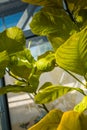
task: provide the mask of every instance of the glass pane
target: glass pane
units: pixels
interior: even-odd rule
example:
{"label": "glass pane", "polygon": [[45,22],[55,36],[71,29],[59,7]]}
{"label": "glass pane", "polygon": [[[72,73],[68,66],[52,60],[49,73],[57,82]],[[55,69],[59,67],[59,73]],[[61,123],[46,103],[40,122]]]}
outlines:
{"label": "glass pane", "polygon": [[5,17],[5,23],[7,28],[14,26],[16,26],[23,13],[24,12],[21,12],[8,16]]}
{"label": "glass pane", "polygon": [[38,56],[44,53],[49,50],[52,50],[52,48],[51,44],[47,41],[46,37],[42,37],[38,36],[39,37],[32,38],[28,40],[27,41],[27,47],[29,42],[30,42],[30,49],[32,54],[35,59],[37,59]]}
{"label": "glass pane", "polygon": [[2,20],[0,17],[0,32],[2,32],[4,30]]}

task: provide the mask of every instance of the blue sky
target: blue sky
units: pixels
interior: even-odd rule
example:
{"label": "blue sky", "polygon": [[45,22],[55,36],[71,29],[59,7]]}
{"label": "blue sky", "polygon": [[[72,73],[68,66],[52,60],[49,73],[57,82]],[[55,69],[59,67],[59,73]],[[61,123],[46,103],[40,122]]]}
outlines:
{"label": "blue sky", "polygon": [[[23,13],[24,12],[20,12],[9,16],[4,17],[4,20],[6,28],[13,27],[11,26],[16,26],[16,25],[21,17]],[[1,33],[4,29],[3,22],[2,23],[2,18],[0,18],[0,31]]]}

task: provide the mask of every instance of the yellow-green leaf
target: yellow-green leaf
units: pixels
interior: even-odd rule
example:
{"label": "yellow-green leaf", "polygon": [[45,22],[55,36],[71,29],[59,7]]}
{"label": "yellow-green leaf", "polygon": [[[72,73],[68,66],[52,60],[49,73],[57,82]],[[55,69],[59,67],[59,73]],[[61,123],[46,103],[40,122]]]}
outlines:
{"label": "yellow-green leaf", "polygon": [[82,89],[78,88],[76,88],[65,86],[61,86],[51,85],[53,86],[49,86],[44,89],[41,89],[35,97],[35,99],[36,103],[40,103],[43,104],[53,101],[58,98],[64,95],[65,94],[66,94],[71,91],[75,90],[78,91],[84,95],[85,95]]}
{"label": "yellow-green leaf", "polygon": [[11,92],[17,93],[21,92],[25,92],[32,93],[33,92],[31,87],[30,86],[26,86],[14,85],[9,85],[5,86],[4,85],[1,89],[0,87],[0,95],[5,94]]}
{"label": "yellow-green leaf", "polygon": [[60,37],[64,39],[67,39],[71,34],[73,32],[79,29],[77,28],[76,24],[73,23],[69,16],[64,10],[64,9],[57,8],[47,7],[49,8],[44,7],[43,9],[34,15],[32,20],[30,24],[31,29],[34,34],[40,35],[44,36],[45,35],[49,36],[47,35],[51,34],[56,33],[58,37]]}
{"label": "yellow-green leaf", "polygon": [[25,39],[24,35],[22,30],[17,27],[13,27],[6,29],[4,32],[0,33],[0,52],[6,50],[9,54],[12,53],[13,53],[23,50],[24,47],[26,42]]}
{"label": "yellow-green leaf", "polygon": [[80,9],[82,9],[87,8],[87,1],[85,0],[67,0],[67,3],[70,11],[74,14],[78,13]]}
{"label": "yellow-green leaf", "polygon": [[84,130],[86,129],[81,129],[81,124],[80,120],[81,116],[80,118],[81,114],[81,113],[76,112],[72,110],[70,111],[64,112],[59,125],[57,129],[58,130]]}
{"label": "yellow-green leaf", "polygon": [[61,37],[58,37],[58,34],[56,33],[52,34],[50,34],[47,36],[49,41],[50,41],[52,46],[55,51],[60,47],[58,46],[60,46],[66,41],[64,40],[66,39],[62,38],[62,34]]}
{"label": "yellow-green leaf", "polygon": [[34,74],[31,76],[30,77],[28,80],[33,91],[34,92],[36,93],[37,87],[38,89],[39,81],[39,77],[41,76],[37,75],[34,75]]}
{"label": "yellow-green leaf", "polygon": [[47,87],[52,85],[52,83],[51,82],[47,82],[43,84],[39,89],[40,90],[45,89]]}
{"label": "yellow-green leaf", "polygon": [[55,109],[51,111],[47,114],[47,115],[36,124],[27,130],[56,130],[60,122],[63,112],[59,110]]}
{"label": "yellow-green leaf", "polygon": [[40,58],[42,59],[37,60],[37,62],[35,63],[38,70],[41,71],[46,72],[44,71],[48,72],[46,71],[51,71],[55,66],[55,57],[54,53],[50,52],[45,58]]}
{"label": "yellow-green leaf", "polygon": [[7,66],[9,62],[9,57],[7,52],[6,51],[2,51],[1,53],[0,51],[0,78],[2,78],[3,77],[5,73],[5,69]]}
{"label": "yellow-green leaf", "polygon": [[35,61],[30,52],[31,51],[27,49],[23,49],[25,50],[18,52],[15,54],[11,56],[11,58],[9,66],[10,69],[13,74],[18,76],[22,78],[28,79],[29,74],[30,74],[33,67],[33,64]]}
{"label": "yellow-green leaf", "polygon": [[77,33],[72,35],[68,40],[57,49],[56,54],[56,61],[59,66],[67,70],[69,70],[76,73],[84,76],[87,72],[87,27],[81,31]]}
{"label": "yellow-green leaf", "polygon": [[86,110],[87,110],[87,96],[84,96],[81,102],[74,107],[74,110],[78,112],[82,112]]}
{"label": "yellow-green leaf", "polygon": [[[15,85],[17,84],[13,85],[9,85],[1,87],[0,88],[0,95],[9,93],[10,92],[16,93],[23,92],[30,93],[34,93],[35,91],[35,87],[34,89],[31,85],[27,85],[27,83],[23,84]],[[24,82],[23,81],[23,83],[24,83]]]}

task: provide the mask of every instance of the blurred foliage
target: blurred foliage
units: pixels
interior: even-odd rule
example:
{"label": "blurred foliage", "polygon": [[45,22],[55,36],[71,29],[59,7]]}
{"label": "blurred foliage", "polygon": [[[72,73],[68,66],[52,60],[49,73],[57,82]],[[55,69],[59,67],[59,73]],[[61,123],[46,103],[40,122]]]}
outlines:
{"label": "blurred foliage", "polygon": [[[50,102],[71,91],[75,90],[80,92],[84,97],[82,101],[74,107],[74,110],[66,112],[62,112],[58,110],[54,110],[47,115],[37,124],[28,130],[49,130],[47,129],[54,130],[87,130],[86,120],[87,122],[87,116],[82,113],[87,109],[87,102],[86,104],[87,98],[84,90],[85,89],[59,85],[54,85],[49,82],[44,83],[38,90],[40,76],[45,72],[51,71],[57,66],[68,72],[71,75],[87,89],[87,85],[78,79],[73,72],[84,77],[85,81],[87,81],[87,14],[87,1],[85,0],[48,0],[22,0],[29,3],[42,6],[41,10],[34,14],[33,18],[30,24],[30,27],[33,33],[42,36],[46,36],[49,40],[53,48],[53,51],[49,51],[44,54],[39,56],[36,61],[31,54],[30,50],[26,48],[26,44],[24,35],[21,29],[17,27],[8,28],[0,34],[0,79],[4,76],[6,72],[11,76],[16,79],[14,85],[8,85],[4,87],[0,88],[0,94],[4,94],[10,92],[24,92],[31,93],[35,95],[35,101],[42,104]],[[47,109],[44,107],[45,111]]]}

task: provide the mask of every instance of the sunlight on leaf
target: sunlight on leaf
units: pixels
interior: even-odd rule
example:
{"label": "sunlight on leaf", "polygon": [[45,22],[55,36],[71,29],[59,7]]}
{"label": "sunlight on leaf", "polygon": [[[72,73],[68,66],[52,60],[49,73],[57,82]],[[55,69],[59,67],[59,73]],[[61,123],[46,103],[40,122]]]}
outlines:
{"label": "sunlight on leaf", "polygon": [[39,35],[46,36],[50,34],[56,33],[58,37],[60,37],[64,39],[66,39],[70,36],[72,31],[73,31],[73,32],[78,30],[77,26],[75,26],[77,25],[73,23],[70,18],[64,10],[59,8],[60,9],[56,8],[48,7],[49,8],[44,8],[33,16],[33,18],[30,24],[31,29],[33,33]]}
{"label": "sunlight on leaf", "polygon": [[84,96],[81,102],[74,107],[74,110],[78,112],[82,112],[86,110],[87,110],[87,96]]}
{"label": "sunlight on leaf", "polygon": [[60,122],[63,112],[59,110],[55,109],[53,110],[52,110],[42,119],[36,124],[27,130],[56,130]]}
{"label": "sunlight on leaf", "polygon": [[81,113],[76,112],[72,110],[70,111],[64,112],[63,116],[62,117],[59,125],[57,129],[58,130],[83,130],[85,129],[81,129]]}
{"label": "sunlight on leaf", "polygon": [[69,70],[78,74],[85,76],[85,75],[87,71],[87,27],[78,33],[74,34],[63,44],[57,49],[56,54],[56,61],[59,66],[67,70]]}
{"label": "sunlight on leaf", "polygon": [[36,63],[35,63],[38,70],[39,71],[48,72],[46,71],[51,71],[55,66],[55,57],[54,53],[50,52],[48,55],[43,58],[41,58],[38,60],[37,61]]}
{"label": "sunlight on leaf", "polygon": [[12,27],[7,29],[1,33],[0,34],[0,52],[6,50],[9,54],[17,52],[23,50],[24,47],[26,42],[25,39],[24,35],[22,31],[22,30],[17,27]]}
{"label": "sunlight on leaf", "polygon": [[58,98],[64,95],[64,94],[68,94],[67,93],[72,91],[75,90],[83,94],[84,95],[85,95],[83,90],[79,88],[75,88],[64,86],[57,86],[53,85],[55,86],[49,86],[44,89],[41,89],[35,97],[35,102],[38,103],[43,104],[53,101]]}

